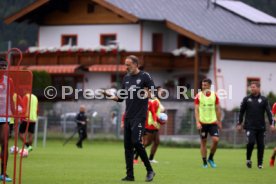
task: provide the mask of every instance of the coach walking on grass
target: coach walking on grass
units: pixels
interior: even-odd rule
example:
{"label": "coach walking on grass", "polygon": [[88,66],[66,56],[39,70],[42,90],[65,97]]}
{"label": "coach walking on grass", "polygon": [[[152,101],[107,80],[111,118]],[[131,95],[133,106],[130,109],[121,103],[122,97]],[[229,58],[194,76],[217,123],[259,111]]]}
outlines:
{"label": "coach walking on grass", "polygon": [[148,104],[148,98],[151,94],[150,95],[149,89],[153,88],[154,84],[149,74],[145,72],[138,69],[139,63],[139,59],[135,56],[131,55],[126,58],[125,63],[128,73],[124,78],[122,82],[122,90],[127,94],[123,97],[123,93],[117,93],[117,96],[113,96],[105,91],[103,94],[108,97],[117,102],[122,102],[125,98],[126,102],[126,106],[124,124],[124,140],[125,156],[127,175],[122,181],[134,181],[133,165],[134,149],[135,148],[145,165],[147,172],[146,181],[152,181],[155,174],[152,168],[150,163],[146,152],[141,140],[144,133],[146,116],[147,116]]}
{"label": "coach walking on grass", "polygon": [[246,164],[248,168],[252,167],[251,157],[255,142],[257,142],[257,146],[258,168],[261,169],[263,168],[264,143],[266,126],[265,123],[265,118],[264,114],[266,113],[270,122],[270,126],[271,130],[275,129],[270,108],[269,103],[266,97],[260,95],[260,83],[255,81],[250,83],[251,94],[244,98],[241,104],[240,110],[239,121],[237,127],[238,131],[242,129],[243,118],[245,113],[245,119],[243,127],[245,129],[247,138],[247,143],[246,160],[247,158]]}

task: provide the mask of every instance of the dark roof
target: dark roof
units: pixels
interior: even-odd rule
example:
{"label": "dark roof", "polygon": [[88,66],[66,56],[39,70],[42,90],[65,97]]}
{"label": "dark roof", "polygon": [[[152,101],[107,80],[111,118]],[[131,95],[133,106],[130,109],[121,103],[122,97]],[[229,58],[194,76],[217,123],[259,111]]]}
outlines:
{"label": "dark roof", "polygon": [[[204,45],[214,44],[221,45],[236,45],[268,47],[276,47],[276,24],[265,24],[255,23],[245,18],[214,3],[215,0],[91,0],[127,19],[134,23],[140,20],[157,21],[164,21],[167,27],[179,33],[187,36]],[[36,1],[18,12],[6,18],[5,23],[11,23],[15,21],[21,22],[26,19],[38,19],[37,13],[45,14],[54,7],[55,3],[61,4],[67,0],[62,1],[52,0],[36,0]],[[31,22],[36,22],[35,20]]]}
{"label": "dark roof", "polygon": [[225,45],[269,46],[276,47],[276,25],[262,24],[257,24],[250,21],[219,6],[209,1],[209,7],[208,4],[208,0],[105,0],[110,3],[127,12],[143,20],[147,20],[162,21],[167,20],[187,30],[216,44]]}

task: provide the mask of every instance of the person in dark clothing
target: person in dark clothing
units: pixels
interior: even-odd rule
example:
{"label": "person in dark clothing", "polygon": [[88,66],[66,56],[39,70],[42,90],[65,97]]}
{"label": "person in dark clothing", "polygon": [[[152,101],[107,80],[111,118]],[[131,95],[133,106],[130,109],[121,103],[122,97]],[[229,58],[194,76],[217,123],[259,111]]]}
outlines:
{"label": "person in dark clothing", "polygon": [[126,164],[127,176],[121,180],[124,181],[134,181],[133,165],[134,149],[135,148],[145,165],[147,172],[146,181],[152,181],[155,175],[150,163],[146,152],[144,147],[142,143],[142,137],[144,133],[146,116],[147,116],[148,99],[151,95],[149,88],[150,89],[154,88],[154,84],[152,79],[149,74],[145,72],[138,69],[139,61],[136,56],[131,55],[126,58],[125,63],[128,72],[125,76],[122,82],[122,89],[118,91],[116,96],[113,96],[105,91],[103,94],[108,97],[108,98],[118,102],[126,101],[126,106],[124,124],[124,137],[125,159]]}
{"label": "person in dark clothing", "polygon": [[79,148],[82,148],[82,144],[83,140],[85,140],[87,137],[87,117],[85,113],[85,107],[83,106],[80,107],[80,111],[77,115],[76,118],[77,126],[79,137],[79,139],[77,143],[76,142],[76,146]]}
{"label": "person in dark clothing", "polygon": [[[274,167],[275,160],[276,154],[276,147],[275,147],[272,154],[270,160],[270,164],[269,162],[270,166],[270,167]],[[272,107],[272,112],[274,120],[275,123],[276,119],[276,102],[275,102]]]}
{"label": "person in dark clothing", "polygon": [[255,142],[257,142],[257,146],[258,168],[261,169],[263,168],[264,143],[266,127],[265,122],[265,111],[267,115],[269,120],[271,130],[275,130],[275,128],[269,103],[266,97],[260,95],[260,83],[255,81],[250,83],[251,94],[244,98],[241,104],[239,117],[239,121],[236,128],[240,131],[242,128],[243,118],[245,113],[245,119],[243,127],[245,129],[248,142],[247,143],[246,160],[247,158],[246,164],[248,168],[252,168],[252,164],[251,157],[254,147]]}

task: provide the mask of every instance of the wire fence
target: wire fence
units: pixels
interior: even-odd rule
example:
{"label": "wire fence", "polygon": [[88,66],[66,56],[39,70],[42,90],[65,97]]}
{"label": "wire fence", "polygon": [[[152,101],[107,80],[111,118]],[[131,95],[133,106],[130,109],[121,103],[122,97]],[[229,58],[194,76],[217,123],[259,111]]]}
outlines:
{"label": "wire fence", "polygon": [[[180,144],[198,144],[200,140],[199,134],[196,128],[195,120],[193,111],[191,110],[183,116],[175,117],[175,121],[179,122],[179,126],[175,130],[175,134],[169,135],[168,130],[169,123],[162,126],[160,131],[161,135],[161,141],[166,142],[174,142]],[[47,138],[60,138],[65,139],[69,137],[73,134],[76,129],[76,124],[74,120],[75,114],[69,113],[68,114],[59,116],[53,116],[43,117],[40,121],[47,119],[47,128],[45,125],[45,123],[38,123],[38,138],[43,139],[45,134],[45,127],[47,130]],[[89,121],[87,127],[88,139],[102,138],[106,139],[110,138],[115,139],[123,139],[123,131],[120,127],[120,120],[119,124],[115,124],[108,120],[104,117],[100,116],[93,116],[92,113],[89,117]],[[238,114],[238,112],[228,112],[224,114],[223,124],[223,128],[220,134],[220,145],[228,147],[240,147],[246,145],[246,136],[244,132],[240,132],[236,131],[236,125]],[[276,138],[276,133],[270,132],[268,128],[266,134],[266,146],[274,146]]]}

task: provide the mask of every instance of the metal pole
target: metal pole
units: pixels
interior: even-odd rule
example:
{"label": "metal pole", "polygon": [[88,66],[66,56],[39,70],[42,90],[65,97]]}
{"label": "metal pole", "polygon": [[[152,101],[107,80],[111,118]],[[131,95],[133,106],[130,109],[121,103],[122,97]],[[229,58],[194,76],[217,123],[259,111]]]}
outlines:
{"label": "metal pole", "polygon": [[92,115],[90,125],[90,130],[91,134],[90,132],[91,136],[91,140],[93,138],[94,132],[94,128],[93,124],[95,123],[95,119]]}
{"label": "metal pole", "polygon": [[191,135],[195,134],[194,133],[194,124],[195,122],[194,117],[194,113],[192,112],[194,112],[192,108],[190,112],[191,114]]}
{"label": "metal pole", "polygon": [[196,54],[195,52],[194,63],[194,94],[195,96],[198,92],[198,88],[199,72],[199,55],[198,48],[199,50],[199,45],[196,41],[195,44],[195,50]]}
{"label": "metal pole", "polygon": [[[116,64],[116,89],[118,90],[120,87],[119,72],[120,57],[119,50],[119,45],[117,41],[116,45],[117,51],[116,55],[117,53]],[[120,110],[120,106],[118,102],[117,105],[117,113],[116,117],[117,115],[116,120],[116,137],[119,138],[120,134],[120,113],[121,115]]]}
{"label": "metal pole", "polygon": [[43,140],[43,147],[46,147],[46,143],[47,129],[48,119],[49,118],[45,117],[44,129]]}
{"label": "metal pole", "polygon": [[237,117],[237,113],[235,111],[234,113],[234,148],[236,147],[237,135],[237,131],[236,133],[235,126]]}
{"label": "metal pole", "polygon": [[117,42],[116,47],[116,51],[117,49],[116,55],[117,59],[116,57],[116,86],[118,90],[120,86],[118,85],[120,84],[119,77],[119,66],[120,62],[119,64],[120,59],[119,50],[119,46]]}
{"label": "metal pole", "polygon": [[39,116],[38,119],[35,124],[35,129],[34,142],[34,147],[37,147],[38,131],[38,123],[41,118]]}
{"label": "metal pole", "polygon": [[66,120],[66,116],[64,116],[63,121],[63,133],[65,137],[66,135],[66,122],[67,124]]}
{"label": "metal pole", "polygon": [[12,41],[10,39],[8,42],[8,49],[9,51],[12,47]]}

